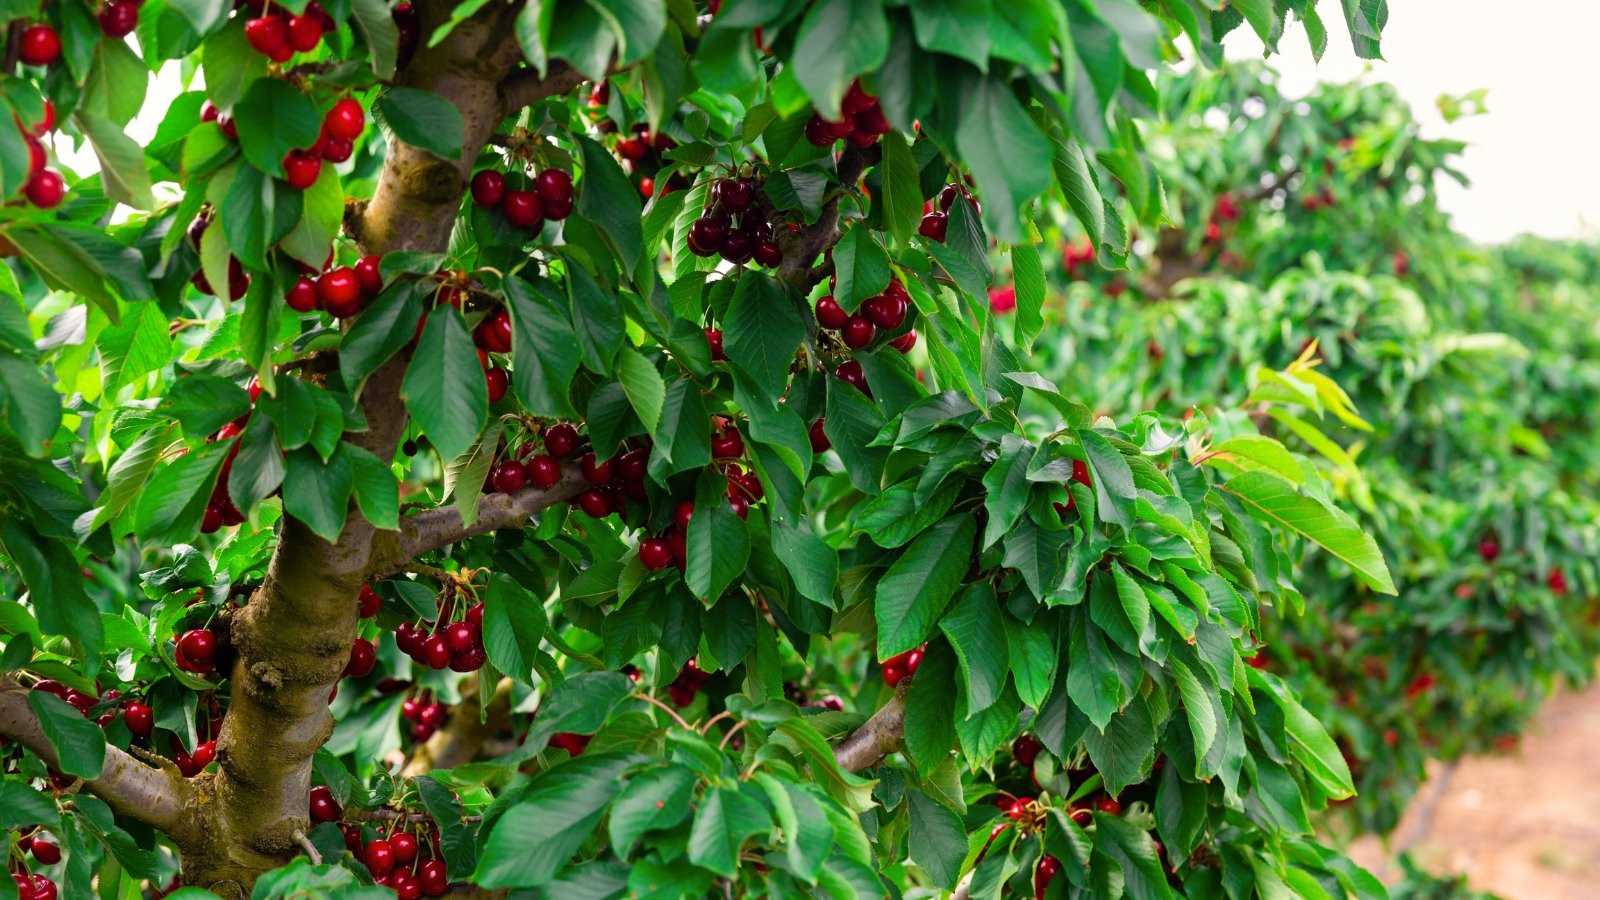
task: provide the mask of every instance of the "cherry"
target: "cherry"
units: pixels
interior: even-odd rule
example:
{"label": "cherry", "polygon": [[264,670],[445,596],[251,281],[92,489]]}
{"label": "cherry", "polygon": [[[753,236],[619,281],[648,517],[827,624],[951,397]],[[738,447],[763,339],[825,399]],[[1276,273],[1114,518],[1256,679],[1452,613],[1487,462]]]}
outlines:
{"label": "cherry", "polygon": [[1478,541],[1478,551],[1483,561],[1492,563],[1500,555],[1501,546],[1497,537],[1493,535],[1486,535]]}
{"label": "cherry", "polygon": [[201,533],[206,534],[214,533],[222,527],[223,515],[221,509],[213,505],[208,505],[205,510],[200,528]]}
{"label": "cherry", "polygon": [[843,328],[850,319],[850,315],[844,311],[841,305],[830,295],[820,298],[816,305],[816,314],[819,325],[826,329],[837,330]]}
{"label": "cherry", "polygon": [[[286,43],[291,50],[299,52],[308,52],[315,49],[321,41],[324,29],[322,24],[316,17],[309,15],[292,16],[288,19],[286,33]],[[353,136],[346,140],[354,140]]]}
{"label": "cherry", "polygon": [[813,452],[819,454],[831,448],[831,441],[825,431],[825,418],[819,418],[809,426],[808,435]]}
{"label": "cherry", "polygon": [[804,134],[807,141],[818,147],[831,147],[839,137],[835,130],[835,123],[831,123],[823,118],[820,114],[814,112],[804,125]]}
{"label": "cherry", "polygon": [[394,855],[390,844],[386,839],[378,838],[368,843],[363,849],[362,859],[369,871],[376,877],[381,877],[389,874],[393,869],[395,862]]}
{"label": "cherry", "polygon": [[479,601],[467,609],[465,621],[481,634],[485,607],[483,603]]}
{"label": "cherry", "polygon": [[869,145],[880,136],[886,134],[892,130],[892,126],[886,118],[880,106],[875,105],[855,116],[853,121],[854,129],[852,136],[854,144],[856,136],[862,136],[860,146]]}
{"label": "cherry", "polygon": [[435,634],[426,637],[420,647],[421,660],[432,669],[441,670],[449,666],[452,654],[444,636],[439,634]]}
{"label": "cherry", "polygon": [[936,211],[926,214],[920,221],[918,231],[923,237],[938,243],[945,243],[948,229],[948,217],[946,213]]}
{"label": "cherry", "polygon": [[542,225],[542,209],[538,195],[534,191],[518,190],[505,192],[502,211],[507,221],[514,226],[537,231]]}
{"label": "cherry", "polygon": [[560,479],[560,466],[558,461],[552,456],[542,454],[530,458],[525,466],[528,477],[534,486],[541,489],[547,489],[554,486]]}
{"label": "cherry", "polygon": [[498,403],[505,395],[509,386],[509,374],[506,369],[499,366],[492,366],[485,371],[485,375],[488,392],[488,399],[491,404]]}
{"label": "cherry", "polygon": [[431,897],[443,896],[448,889],[448,878],[445,864],[440,860],[430,860],[422,864],[418,872],[418,877],[425,895]]}
{"label": "cherry", "polygon": [[481,207],[492,208],[500,205],[506,194],[506,177],[496,170],[484,169],[475,173],[471,181],[470,190],[474,203]]}
{"label": "cherry", "polygon": [[245,34],[248,42],[259,53],[270,56],[281,53],[287,46],[287,28],[284,20],[274,14],[248,20],[245,26]]}
{"label": "cherry", "polygon": [[116,39],[122,39],[137,29],[140,4],[134,0],[116,0],[110,3],[99,13],[98,18],[104,35]]}
{"label": "cherry", "polygon": [[679,531],[686,532],[694,511],[694,503],[691,501],[682,501],[676,506],[674,518],[676,527]]}
{"label": "cherry", "polygon": [[246,387],[247,393],[251,404],[254,405],[264,391],[258,376],[252,375],[248,381]]}
{"label": "cherry", "polygon": [[1012,751],[1013,757],[1018,764],[1024,767],[1032,767],[1035,760],[1044,747],[1033,735],[1023,734],[1012,743]]}
{"label": "cherry", "polygon": [[882,668],[882,677],[885,684],[891,688],[895,687],[903,680],[907,673],[902,666],[886,662]]}
{"label": "cherry", "polygon": [[745,449],[744,443],[738,430],[731,426],[719,433],[712,436],[711,443],[712,456],[717,459],[735,459],[743,456]]}
{"label": "cherry", "polygon": [[522,489],[527,480],[527,472],[522,464],[514,460],[506,460],[495,467],[491,476],[491,483],[497,492],[508,494],[512,494]]}
{"label": "cherry", "polygon": [[903,354],[907,354],[915,347],[918,337],[918,333],[914,328],[891,340],[889,345]]}
{"label": "cherry", "polygon": [[741,264],[749,260],[753,255],[755,239],[748,229],[742,228],[727,231],[721,246],[721,255],[725,261],[735,264]]}
{"label": "cherry", "polygon": [[592,451],[580,458],[580,466],[585,478],[593,485],[605,485],[610,484],[613,478],[613,469],[612,462],[608,460],[602,462],[597,460],[596,456]]}
{"label": "cherry", "polygon": [[34,874],[31,878],[31,887],[32,891],[28,900],[58,900],[58,890],[55,882],[43,874]]}
{"label": "cherry", "polygon": [[460,621],[451,624],[444,629],[443,633],[447,645],[454,654],[465,653],[479,642],[480,633],[467,622]]}
{"label": "cherry", "polygon": [[415,836],[407,832],[401,832],[391,836],[388,840],[397,865],[404,866],[409,865],[417,859],[419,845]]}
{"label": "cherry", "polygon": [[216,638],[209,630],[201,629],[195,629],[186,632],[178,639],[178,647],[191,662],[202,664],[208,664],[213,661],[216,648]]}
{"label": "cherry", "polygon": [[1093,482],[1086,461],[1074,459],[1072,466],[1072,480],[1077,482],[1087,487],[1093,488]]}
{"label": "cherry", "polygon": [[343,673],[345,677],[356,678],[362,678],[370,674],[375,666],[376,661],[375,650],[372,643],[368,639],[357,637],[352,645],[347,665]]}
{"label": "cherry", "polygon": [[147,705],[133,700],[124,705],[123,710],[124,723],[131,734],[137,737],[148,737],[153,731],[153,709]]}
{"label": "cherry", "polygon": [[386,883],[399,900],[418,900],[422,895],[422,889],[419,881],[409,870],[401,869],[392,873]]}
{"label": "cherry", "polygon": [[62,48],[60,37],[55,28],[45,24],[34,24],[22,30],[19,43],[20,57],[24,64],[36,66],[46,66],[52,64],[61,56]]}
{"label": "cherry", "polygon": [[418,717],[418,723],[427,727],[436,729],[444,723],[447,712],[446,706],[439,703],[431,703],[422,708]]}
{"label": "cherry", "polygon": [[714,256],[721,251],[727,232],[725,225],[716,218],[706,216],[697,219],[691,224],[687,237],[687,245],[694,254],[704,257]]}
{"label": "cherry", "polygon": [[209,740],[197,747],[191,758],[197,769],[202,770],[215,761],[216,753],[216,740]]}
{"label": "cherry", "polygon": [[869,345],[875,337],[877,328],[870,319],[858,314],[849,317],[841,331],[841,336],[846,346],[852,349],[862,349]]}
{"label": "cherry", "polygon": [[783,259],[781,249],[775,241],[769,238],[756,238],[753,250],[753,257],[756,263],[766,268],[776,268],[781,264]]}
{"label": "cherry", "polygon": [[590,736],[567,732],[553,734],[549,741],[549,748],[566,751],[572,758],[582,754],[590,741]]}
{"label": "cherry", "polygon": [[52,168],[40,168],[27,182],[24,193],[29,203],[41,209],[51,209],[59,205],[64,198],[66,190],[64,180],[59,172]]}
{"label": "cherry", "polygon": [[614,510],[614,504],[611,495],[605,492],[591,488],[580,494],[577,499],[577,503],[582,510],[592,518],[599,519],[611,514]]}
{"label": "cherry", "polygon": [[1057,858],[1048,854],[1042,856],[1036,867],[1033,880],[1035,900],[1042,900],[1045,896],[1049,885],[1061,868],[1061,864]]}
{"label": "cherry", "polygon": [[290,308],[301,313],[309,313],[319,308],[318,290],[315,284],[305,276],[300,276],[286,293],[286,301]]}
{"label": "cherry", "polygon": [[474,330],[475,343],[487,351],[494,353],[509,353],[512,349],[513,324],[508,311],[502,307],[489,314]]}
{"label": "cherry", "polygon": [[342,808],[327,786],[316,786],[311,789],[309,796],[309,817],[313,823],[337,822],[344,816]]}
{"label": "cherry", "polygon": [[1094,807],[1098,810],[1109,815],[1119,815],[1122,809],[1120,802],[1116,799],[1112,797],[1103,797],[1095,801]]}
{"label": "cherry", "polygon": [[37,139],[30,136],[25,139],[29,149],[30,164],[29,169],[30,178],[43,171],[48,164],[48,156],[43,144]]}
{"label": "cherry", "polygon": [[61,849],[55,844],[40,838],[35,838],[31,845],[31,853],[38,862],[45,865],[53,865],[61,861]]}
{"label": "cherry", "polygon": [[347,266],[341,266],[324,273],[315,284],[317,298],[321,306],[336,318],[348,318],[355,315],[360,311],[362,295],[360,280],[354,270]]}
{"label": "cherry", "polygon": [[709,328],[705,330],[705,334],[713,361],[726,361],[723,339],[723,331]]}
{"label": "cherry", "polygon": [[877,327],[885,329],[894,329],[903,324],[907,311],[907,304],[905,300],[887,292],[869,299],[863,304],[862,311]]}
{"label": "cherry", "polygon": [[841,102],[841,110],[844,115],[851,116],[857,115],[878,106],[878,99],[874,96],[867,93],[862,87],[858,78],[848,88]]}
{"label": "cherry", "polygon": [[616,149],[619,156],[631,162],[638,162],[644,159],[649,150],[648,144],[642,140],[631,138],[624,138],[617,142]]}
{"label": "cherry", "polygon": [[1560,567],[1555,567],[1550,570],[1547,577],[1547,585],[1553,593],[1559,596],[1564,595],[1568,592],[1568,584],[1563,571]]}
{"label": "cherry", "polygon": [[361,258],[354,266],[354,270],[363,293],[372,296],[380,294],[383,288],[383,277],[381,271],[381,255],[369,255]]}
{"label": "cherry", "polygon": [[41,118],[32,128],[30,134],[35,137],[41,137],[53,129],[55,125],[55,111],[52,101],[46,97],[43,103],[43,114]]}
{"label": "cherry", "polygon": [[575,427],[568,423],[555,423],[544,430],[543,437],[546,448],[551,455],[558,458],[569,456],[576,449],[578,442],[578,436]]}
{"label": "cherry", "polygon": [[283,160],[286,180],[290,186],[302,190],[308,189],[314,185],[320,175],[322,164],[321,157],[312,152],[300,150],[291,150]]}
{"label": "cherry", "polygon": [[454,654],[449,664],[451,670],[460,673],[466,673],[476,671],[482,667],[487,661],[486,651],[481,644],[474,644],[464,651]]}
{"label": "cherry", "polygon": [[741,520],[746,519],[748,515],[749,501],[741,494],[729,498],[729,506]]}
{"label": "cherry", "polygon": [[571,211],[574,200],[573,180],[570,174],[563,169],[544,169],[535,177],[534,188],[540,199],[545,204],[561,208],[564,212],[559,216],[548,210],[550,218],[559,220]]}
{"label": "cherry", "polygon": [[[352,142],[361,136],[365,126],[365,114],[360,102],[350,98],[344,98],[335,103],[325,116],[324,125],[329,135],[340,140]],[[321,35],[319,24],[318,38]]]}
{"label": "cherry", "polygon": [[639,558],[642,564],[649,570],[659,570],[672,564],[672,554],[670,546],[666,540],[659,538],[648,538],[641,541],[639,545]]}

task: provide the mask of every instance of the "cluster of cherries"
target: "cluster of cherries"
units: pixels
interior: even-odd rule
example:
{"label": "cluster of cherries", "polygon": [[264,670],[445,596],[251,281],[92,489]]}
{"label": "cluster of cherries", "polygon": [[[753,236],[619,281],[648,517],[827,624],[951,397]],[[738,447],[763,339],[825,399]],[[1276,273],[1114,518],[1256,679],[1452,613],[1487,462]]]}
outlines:
{"label": "cluster of cherries", "polygon": [[455,604],[447,602],[441,606],[438,621],[430,626],[425,622],[404,622],[395,630],[396,645],[417,663],[435,670],[449,669],[459,673],[475,672],[488,661],[482,639],[483,604],[477,603],[466,609],[462,620],[449,621]]}
{"label": "cluster of cherries", "polygon": [[[654,175],[658,175],[665,162],[663,154],[677,146],[676,140],[661,132],[651,133],[647,123],[636,123],[633,127],[631,137],[618,138],[614,148],[625,170],[638,175],[637,186],[641,196],[647,200],[653,197],[656,187]],[[689,181],[680,173],[674,172],[669,178],[662,194],[689,188]],[[600,123],[601,131],[610,131],[616,129],[616,122],[605,120]],[[607,97],[609,89],[606,85]]]}
{"label": "cluster of cherries", "polygon": [[296,52],[311,52],[321,43],[324,33],[336,29],[336,23],[316,0],[311,0],[306,6],[304,13],[297,15],[276,5],[258,1],[249,4],[259,17],[249,19],[245,25],[245,37],[254,50],[278,63],[287,62]]}
{"label": "cluster of cherries", "polygon": [[702,257],[720,255],[727,262],[738,265],[754,260],[759,265],[773,269],[782,263],[782,252],[775,238],[769,210],[765,208],[756,181],[745,178],[729,178],[716,181],[710,188],[710,201],[700,217],[691,224],[686,241],[691,252]]}
{"label": "cluster of cherries", "polygon": [[877,97],[866,92],[858,79],[851,84],[841,102],[841,120],[829,121],[815,110],[804,127],[805,138],[816,147],[831,147],[837,141],[842,139],[859,148],[871,146],[892,129],[882,110]]}
{"label": "cluster of cherries", "polygon": [[209,629],[191,629],[176,638],[174,650],[174,662],[181,671],[194,674],[206,674],[214,671],[217,648],[217,639]]}
{"label": "cluster of cherries", "polygon": [[926,647],[925,643],[915,648],[890,657],[881,664],[882,676],[884,683],[891,688],[898,686],[902,680],[913,675],[920,666]]}
{"label": "cluster of cherries", "polygon": [[384,281],[381,271],[381,257],[377,255],[365,256],[352,266],[332,266],[333,256],[331,251],[321,273],[316,273],[303,266],[306,270],[285,293],[285,301],[292,310],[303,314],[321,310],[338,319],[351,318],[359,313],[382,292]]}
{"label": "cluster of cherries", "polygon": [[682,708],[689,706],[694,702],[695,697],[704,686],[710,675],[699,669],[695,658],[691,657],[685,664],[673,682],[668,685],[669,696],[675,706]]}
{"label": "cluster of cherries", "polygon": [[[228,486],[231,469],[241,447],[240,436],[249,418],[249,412],[237,419],[225,424],[207,440],[214,442],[231,442],[230,447],[221,466],[201,522],[201,532],[207,534],[214,533],[222,527],[232,527],[245,522],[245,516],[232,501]],[[263,392],[258,378],[252,376],[246,387],[252,407]]]}
{"label": "cluster of cherries", "polygon": [[34,861],[42,865],[56,865],[63,859],[60,846],[29,829],[16,841],[17,856],[11,860],[11,877],[16,886],[19,900],[57,900],[58,888],[55,882],[45,874],[28,872],[25,857],[31,855]]}
{"label": "cluster of cherries", "polygon": [[290,150],[283,159],[286,181],[293,189],[306,190],[313,186],[320,177],[323,161],[339,164],[349,160],[353,153],[355,141],[364,133],[366,121],[364,108],[355,99],[346,97],[335,102],[326,114],[317,140],[310,148]]}
{"label": "cluster of cherries", "polygon": [[29,204],[40,209],[51,209],[59,205],[64,198],[66,189],[64,180],[59,171],[48,166],[48,157],[41,139],[55,127],[55,114],[53,104],[45,99],[41,120],[29,127],[16,123],[28,147],[30,156],[30,173],[22,194]]}
{"label": "cluster of cherries", "polygon": [[499,208],[508,223],[536,234],[542,230],[545,218],[556,222],[567,218],[574,211],[575,201],[573,181],[570,173],[558,168],[546,168],[533,177],[531,189],[512,189],[503,173],[492,168],[475,172],[470,183],[470,193],[475,204],[486,209]]}
{"label": "cluster of cherries", "polygon": [[968,202],[976,213],[981,215],[981,205],[971,193],[967,184],[962,182],[954,182],[943,186],[938,197],[938,209],[934,208],[932,200],[924,204],[924,214],[919,224],[919,234],[928,239],[938,243],[945,243],[947,237],[949,211],[958,197]]}
{"label": "cluster of cherries", "polygon": [[[864,300],[855,314],[847,313],[832,295],[824,296],[817,301],[815,309],[818,323],[824,329],[837,331],[845,346],[854,350],[866,348],[876,339],[879,329],[892,330],[899,328],[904,322],[909,308],[909,295],[897,276],[891,276],[889,284],[882,293]],[[907,353],[916,345],[917,335],[914,329],[889,341],[890,345],[902,353]]]}
{"label": "cluster of cherries", "polygon": [[[344,823],[340,825],[346,848],[365,865],[378,884],[388,887],[403,900],[444,896],[449,890],[448,870],[440,852],[437,830],[426,843],[410,831],[399,829],[366,841],[359,823]],[[313,824],[341,823],[345,812],[328,787],[317,786],[311,789],[308,799],[308,814]],[[430,850],[429,859],[422,859],[424,849]]]}
{"label": "cluster of cherries", "polygon": [[445,722],[449,716],[450,706],[437,701],[428,690],[409,696],[402,702],[401,712],[405,720],[411,724],[410,731],[411,738],[419,742],[424,742],[430,739]]}
{"label": "cluster of cherries", "polygon": [[[244,269],[237,257],[230,255],[228,265],[228,290],[226,299],[236,300],[244,296],[250,283],[250,276]],[[186,238],[198,255],[203,236],[212,223],[212,214],[203,210],[189,225],[186,231]],[[216,291],[203,270],[198,268],[189,281],[199,293],[216,296]]]}

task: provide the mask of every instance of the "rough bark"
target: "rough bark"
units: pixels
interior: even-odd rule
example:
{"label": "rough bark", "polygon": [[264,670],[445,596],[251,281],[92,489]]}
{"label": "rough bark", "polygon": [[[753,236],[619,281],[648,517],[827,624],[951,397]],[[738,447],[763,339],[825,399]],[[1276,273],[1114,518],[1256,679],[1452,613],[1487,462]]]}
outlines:
{"label": "rough bark", "polygon": [[910,679],[901,682],[891,700],[844,740],[835,746],[835,758],[841,768],[854,773],[873,767],[885,756],[899,749],[904,735],[906,700]]}

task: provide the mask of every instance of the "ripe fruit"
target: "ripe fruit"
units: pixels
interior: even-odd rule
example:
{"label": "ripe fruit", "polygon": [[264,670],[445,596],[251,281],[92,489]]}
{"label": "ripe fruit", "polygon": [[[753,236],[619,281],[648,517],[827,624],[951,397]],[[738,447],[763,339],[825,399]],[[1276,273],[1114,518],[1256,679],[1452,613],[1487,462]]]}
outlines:
{"label": "ripe fruit", "polygon": [[214,660],[216,645],[216,638],[209,630],[201,629],[194,629],[183,634],[178,641],[178,648],[190,662],[200,665],[207,666]]}
{"label": "ripe fruit", "polygon": [[381,596],[369,585],[363,585],[358,597],[358,609],[360,618],[373,618],[381,608]]}
{"label": "ripe fruit", "polygon": [[348,318],[359,312],[362,293],[359,279],[354,270],[347,266],[341,266],[323,274],[315,284],[317,298],[323,308],[336,318]]}
{"label": "ripe fruit", "polygon": [[311,789],[309,797],[309,816],[313,823],[335,822],[341,819],[343,814],[341,806],[333,796],[329,788],[322,786],[316,786]]}
{"label": "ripe fruit", "polygon": [[379,838],[368,843],[363,850],[362,859],[369,870],[375,877],[381,877],[390,873],[393,869],[395,862],[392,848],[387,840]]}
{"label": "ripe fruit", "polygon": [[903,323],[907,312],[907,302],[901,297],[887,292],[869,299],[863,304],[862,311],[877,327],[885,329],[896,329]]}
{"label": "ripe fruit", "polygon": [[375,666],[376,660],[375,649],[368,639],[357,637],[352,645],[346,667],[343,674],[347,677],[356,678],[362,678],[370,674]]}
{"label": "ripe fruit", "polygon": [[[362,134],[365,124],[365,113],[359,102],[353,99],[345,98],[334,104],[325,117],[324,123],[329,134],[341,140],[354,142]],[[318,29],[319,38],[321,33],[319,24]]]}
{"label": "ripe fruit", "polygon": [[810,444],[814,453],[822,453],[831,448],[831,442],[824,429],[825,418],[819,418],[808,428],[808,433]]}
{"label": "ripe fruit", "polygon": [[137,737],[148,737],[153,731],[153,709],[147,705],[133,700],[124,705],[123,710],[124,723],[131,734]]}
{"label": "ripe fruit", "polygon": [[[558,220],[566,217],[571,211],[574,200],[573,182],[570,173],[560,169],[546,169],[538,173],[535,179],[534,188],[542,203],[546,205],[546,211],[549,218]],[[557,210],[562,214],[556,215]]]}
{"label": "ripe fruit", "polygon": [[382,292],[383,286],[383,278],[381,272],[381,257],[377,255],[369,255],[361,258],[354,267],[359,282],[362,290],[365,294],[374,296]]}
{"label": "ripe fruit", "polygon": [[783,259],[781,249],[775,241],[767,238],[758,238],[755,242],[753,250],[753,257],[756,263],[766,268],[775,268],[781,264]]}
{"label": "ripe fruit", "polygon": [[442,670],[449,666],[452,654],[444,636],[437,634],[426,637],[420,648],[421,661],[433,669]]}
{"label": "ripe fruit", "polygon": [[495,491],[508,494],[515,493],[522,489],[527,479],[527,473],[523,465],[514,460],[506,460],[494,468],[491,479]]}
{"label": "ripe fruit", "polygon": [[396,864],[403,866],[410,865],[417,857],[419,846],[415,836],[406,832],[401,832],[393,835],[388,839]]}
{"label": "ripe fruit", "polygon": [[1498,538],[1493,535],[1485,535],[1479,540],[1478,551],[1483,561],[1492,563],[1497,558],[1501,551],[1501,546]]}
{"label": "ripe fruit", "polygon": [[24,29],[21,34],[19,45],[21,61],[27,65],[44,66],[54,63],[61,56],[62,46],[59,34],[53,27],[45,24],[35,24]]}
{"label": "ripe fruit", "polygon": [[631,162],[638,162],[644,159],[649,150],[648,145],[642,140],[631,138],[625,138],[618,141],[616,148],[618,155]]}
{"label": "ripe fruit", "polygon": [[465,653],[479,641],[480,632],[465,621],[452,623],[443,630],[446,643],[453,654]]}
{"label": "ripe fruit", "polygon": [[137,29],[140,4],[134,0],[116,0],[103,8],[98,17],[104,35],[116,39],[122,39]]}
{"label": "ripe fruit", "polygon": [[818,147],[831,147],[839,137],[835,132],[835,125],[826,120],[818,113],[814,112],[805,124],[804,133],[807,141]]}
{"label": "ripe fruit", "polygon": [[301,313],[309,313],[319,308],[318,292],[315,284],[308,277],[300,276],[286,294],[286,302],[294,310]]}
{"label": "ripe fruit", "polygon": [[1560,567],[1555,567],[1550,570],[1547,577],[1547,584],[1551,591],[1559,596],[1564,595],[1568,592],[1568,584],[1563,571]]}
{"label": "ripe fruit", "polygon": [[474,203],[482,207],[490,208],[500,205],[506,194],[506,180],[503,174],[494,170],[486,169],[476,172],[471,181],[471,193]]}
{"label": "ripe fruit", "polygon": [[712,436],[711,447],[713,458],[718,459],[736,459],[744,455],[745,448],[742,437],[737,429],[730,426],[723,431]]}
{"label": "ripe fruit", "polygon": [[886,685],[892,688],[897,686],[905,677],[906,673],[903,667],[886,663],[882,666],[882,677]]}
{"label": "ripe fruit", "polygon": [[504,197],[502,211],[508,222],[514,226],[532,230],[542,226],[542,210],[538,195],[532,191],[517,190],[507,191]]}
{"label": "ripe fruit", "polygon": [[485,370],[485,377],[488,390],[488,399],[491,404],[498,403],[505,395],[509,386],[509,372],[501,366],[493,366]]}
{"label": "ripe fruit", "polygon": [[61,174],[52,168],[42,168],[29,179],[25,188],[25,195],[29,203],[41,209],[50,209],[59,205],[65,196],[65,185]]}
{"label": "ripe fruit", "polygon": [[649,570],[658,570],[669,566],[672,562],[672,552],[667,541],[660,538],[648,538],[641,541],[639,545],[639,558],[642,564]]}
{"label": "ripe fruit", "polygon": [[1119,815],[1122,809],[1120,802],[1116,798],[1110,797],[1103,797],[1095,801],[1094,806],[1098,810],[1109,815]]}
{"label": "ripe fruit", "polygon": [[591,488],[580,494],[577,499],[578,506],[589,516],[596,519],[603,518],[614,511],[614,505],[610,494],[599,490]]}
{"label": "ripe fruit", "polygon": [[478,346],[489,352],[496,353],[509,353],[512,348],[512,321],[507,310],[501,307],[490,314],[474,329],[474,339]]}
{"label": "ripe fruit", "polygon": [[850,317],[832,296],[824,296],[817,301],[816,308],[816,315],[820,326],[826,329],[837,330],[843,328]]}
{"label": "ripe fruit", "polygon": [[911,329],[904,334],[897,337],[890,341],[889,345],[903,354],[908,353],[915,347],[918,336],[916,329]]}
{"label": "ripe fruit", "polygon": [[580,460],[580,466],[585,478],[593,485],[605,485],[611,483],[613,476],[613,467],[610,460],[598,461],[595,454],[591,452],[585,454]]}
{"label": "ripe fruit", "polygon": [[577,447],[578,437],[575,427],[568,423],[557,423],[545,429],[543,436],[546,448],[552,456],[559,458],[569,456]]}
{"label": "ripe fruit", "polygon": [[707,216],[695,220],[691,225],[687,238],[687,243],[691,252],[703,257],[715,256],[721,249],[727,232],[723,223],[717,219]]}
{"label": "ripe fruit", "polygon": [[1049,885],[1061,868],[1060,862],[1056,857],[1049,855],[1044,855],[1037,864],[1034,875],[1034,891],[1036,900],[1043,900]]}
{"label": "ripe fruit", "polygon": [[441,860],[431,860],[422,864],[418,872],[418,878],[425,895],[431,897],[443,896],[448,888],[448,877],[445,865]]}
{"label": "ripe fruit", "polygon": [[867,318],[858,314],[849,317],[841,331],[841,336],[846,346],[852,349],[862,349],[869,345],[876,336],[876,326]]}
{"label": "ripe fruit", "polygon": [[290,50],[298,52],[308,52],[316,48],[323,36],[323,26],[315,17],[308,14],[301,16],[292,16],[288,19],[286,29],[286,43]]}
{"label": "ripe fruit", "polygon": [[948,218],[946,213],[935,211],[927,214],[921,219],[918,229],[919,234],[928,239],[938,243],[945,243],[948,227]]}
{"label": "ripe fruit", "polygon": [[281,53],[287,46],[287,28],[284,20],[274,14],[246,21],[245,34],[248,42],[257,52],[270,56]]}
{"label": "ripe fruit", "polygon": [[842,362],[837,366],[834,373],[837,377],[856,388],[870,397],[871,393],[860,364],[857,360],[850,359]]}
{"label": "ripe fruit", "polygon": [[322,163],[321,157],[307,151],[299,150],[291,150],[283,160],[286,180],[290,186],[302,190],[308,189],[315,184],[320,174]]}
{"label": "ripe fruit", "polygon": [[1031,768],[1038,755],[1044,747],[1038,739],[1028,734],[1023,734],[1012,743],[1012,753],[1015,760],[1019,765]]}
{"label": "ripe fruit", "polygon": [[553,456],[541,454],[533,457],[526,463],[525,467],[528,478],[535,487],[542,489],[547,489],[553,486],[560,480],[560,468],[559,463]]}
{"label": "ripe fruit", "polygon": [[726,361],[726,356],[723,341],[723,331],[714,329],[706,329],[705,333],[712,361]]}
{"label": "ripe fruit", "polygon": [[682,501],[676,506],[674,520],[676,526],[679,531],[686,532],[694,511],[694,505],[693,501]]}
{"label": "ripe fruit", "polygon": [[749,260],[753,254],[755,240],[752,234],[745,228],[728,231],[722,242],[721,251],[724,260],[734,264],[741,264]]}
{"label": "ripe fruit", "polygon": [[53,865],[61,861],[61,852],[59,846],[51,842],[37,838],[31,844],[31,853],[38,862],[45,865]]}

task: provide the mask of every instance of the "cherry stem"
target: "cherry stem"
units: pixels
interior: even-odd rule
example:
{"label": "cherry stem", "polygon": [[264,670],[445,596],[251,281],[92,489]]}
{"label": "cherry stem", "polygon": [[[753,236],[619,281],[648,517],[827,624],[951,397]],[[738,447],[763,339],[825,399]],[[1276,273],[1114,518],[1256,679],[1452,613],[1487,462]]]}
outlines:
{"label": "cherry stem", "polygon": [[685,720],[672,708],[658,699],[648,694],[640,692],[635,692],[632,696],[636,698],[641,699],[660,708],[665,711],[683,728],[687,730],[694,731],[693,727]]}

